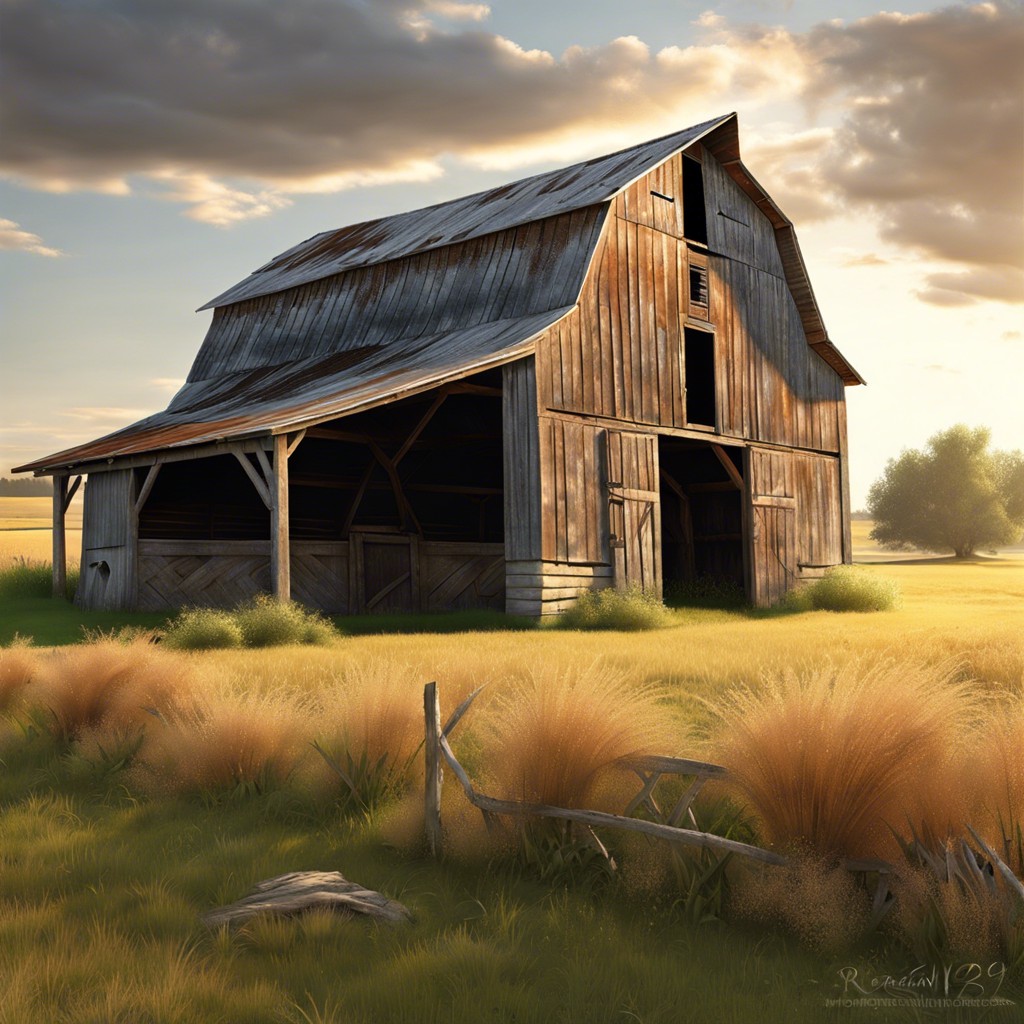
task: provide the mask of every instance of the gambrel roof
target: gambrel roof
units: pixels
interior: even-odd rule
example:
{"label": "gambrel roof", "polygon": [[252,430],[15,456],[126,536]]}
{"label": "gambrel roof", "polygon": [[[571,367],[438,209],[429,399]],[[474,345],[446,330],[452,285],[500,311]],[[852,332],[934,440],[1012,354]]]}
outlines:
{"label": "gambrel roof", "polygon": [[575,307],[614,197],[654,167],[700,140],[773,223],[786,275],[809,343],[848,385],[862,381],[827,337],[790,222],[740,163],[736,117],[732,113],[628,149],[441,204],[319,234],[285,252],[201,308],[214,308],[212,323],[187,380],[166,410],[107,436],[18,468],[46,474],[100,460],[182,446],[284,432],[389,401],[532,354],[535,339]]}

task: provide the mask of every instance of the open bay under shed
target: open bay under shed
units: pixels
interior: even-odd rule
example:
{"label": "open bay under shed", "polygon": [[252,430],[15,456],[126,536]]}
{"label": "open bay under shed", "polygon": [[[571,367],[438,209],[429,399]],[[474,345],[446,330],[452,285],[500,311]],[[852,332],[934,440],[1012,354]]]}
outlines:
{"label": "open bay under shed", "polygon": [[633,148],[443,204],[317,235],[278,257],[211,302],[213,321],[185,384],[166,410],[115,433],[19,468],[54,477],[54,577],[62,591],[65,559],[63,519],[70,491],[86,477],[80,604],[92,608],[171,608],[185,604],[230,605],[263,590],[335,613],[489,607],[535,615],[562,610],[583,588],[633,584],[653,593],[701,577],[742,585],[755,604],[771,604],[796,583],[850,558],[844,387],[862,380],[828,339],[790,223],[740,162],[736,117],[728,115]]}

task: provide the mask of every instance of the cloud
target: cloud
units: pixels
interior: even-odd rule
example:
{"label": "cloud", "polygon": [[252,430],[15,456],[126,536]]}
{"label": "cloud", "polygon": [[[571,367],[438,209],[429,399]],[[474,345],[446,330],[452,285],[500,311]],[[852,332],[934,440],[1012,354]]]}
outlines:
{"label": "cloud", "polygon": [[161,391],[168,392],[177,392],[185,383],[185,378],[172,378],[158,377],[149,379],[149,384],[153,387]]}
{"label": "cloud", "polygon": [[1010,342],[1023,340],[1024,336],[1024,332],[1017,330],[1006,330],[1000,336],[1001,340]]}
{"label": "cloud", "polygon": [[[221,227],[282,209],[297,194],[438,177],[447,158],[483,167],[519,167],[535,161],[567,162],[735,109],[743,112],[745,160],[795,221],[872,217],[892,249],[925,258],[940,271],[921,285],[920,296],[928,302],[1019,301],[1022,276],[1021,97],[1024,92],[1024,9],[1014,1],[964,4],[913,15],[881,13],[852,22],[828,21],[801,32],[734,21],[708,11],[695,22],[696,41],[654,50],[631,35],[554,55],[486,31],[487,5],[449,0],[150,0],[144,5],[125,0],[2,0],[7,80],[0,173],[37,188],[128,193],[135,185],[184,206],[189,216]],[[748,0],[732,10],[778,9],[774,0]],[[788,122],[767,120],[781,108],[791,111]]]}
{"label": "cloud", "polygon": [[118,426],[127,424],[148,414],[149,410],[118,407],[75,407],[65,411],[64,414],[78,420],[86,421],[99,426],[108,425]]}
{"label": "cloud", "polygon": [[855,256],[848,257],[844,260],[842,265],[849,268],[858,267],[873,267],[889,265],[891,261],[881,257],[875,253],[865,253]]}
{"label": "cloud", "polygon": [[61,250],[45,245],[39,236],[31,232],[21,229],[17,223],[11,220],[0,218],[0,250],[21,251],[52,258],[56,258],[65,255]]}
{"label": "cloud", "polygon": [[816,107],[839,101],[846,109],[832,139],[813,169],[819,188],[853,210],[869,209],[878,217],[882,238],[927,258],[965,267],[959,273],[932,275],[923,297],[949,293],[943,304],[980,298],[1024,302],[1024,194],[1020,187],[1024,140],[1020,129],[1024,91],[1024,9],[1018,3],[983,3],[912,15],[883,13],[846,25],[831,23],[816,26],[800,41],[805,57],[815,70],[805,98]]}

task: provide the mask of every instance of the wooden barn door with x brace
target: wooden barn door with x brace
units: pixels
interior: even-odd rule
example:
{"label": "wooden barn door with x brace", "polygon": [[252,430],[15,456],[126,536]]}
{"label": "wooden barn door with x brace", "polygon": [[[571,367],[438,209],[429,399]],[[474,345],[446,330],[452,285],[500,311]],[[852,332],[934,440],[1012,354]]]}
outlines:
{"label": "wooden barn door with x brace", "polygon": [[778,601],[797,582],[797,549],[795,475],[792,457],[788,452],[751,448],[749,452],[750,538],[751,595],[756,606],[768,607]]}
{"label": "wooden barn door with x brace", "polygon": [[616,588],[636,587],[661,599],[662,593],[661,549],[661,520],[659,482],[658,436],[614,431],[606,431],[606,475],[609,510],[610,545]]}

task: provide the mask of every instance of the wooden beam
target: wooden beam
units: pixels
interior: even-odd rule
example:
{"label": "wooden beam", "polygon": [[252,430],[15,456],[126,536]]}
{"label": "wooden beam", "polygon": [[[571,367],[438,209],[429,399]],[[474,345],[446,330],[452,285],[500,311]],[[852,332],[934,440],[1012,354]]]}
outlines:
{"label": "wooden beam", "polygon": [[350,532],[360,505],[365,494],[377,462],[375,458],[371,458],[360,482],[342,528],[342,536],[347,537]]}
{"label": "wooden beam", "polygon": [[72,483],[71,483],[64,501],[64,512],[66,513],[71,503],[81,484],[83,479],[82,475],[77,475]]}
{"label": "wooden beam", "polygon": [[306,435],[306,429],[301,429],[288,436],[287,455],[289,459]]}
{"label": "wooden beam", "polygon": [[134,515],[138,517],[148,498],[152,490],[161,467],[159,462],[150,467],[138,496],[135,501],[134,508]]}
{"label": "wooden beam", "polygon": [[447,389],[441,389],[428,409],[398,450],[394,457],[393,462],[397,466],[414,444],[436,413],[447,397]]}
{"label": "wooden beam", "polygon": [[721,446],[717,444],[711,444],[710,447],[727,473],[729,478],[738,490],[743,491],[743,478],[738,469]]}
{"label": "wooden beam", "polygon": [[66,598],[66,548],[65,513],[67,505],[68,475],[60,475],[53,478],[52,513],[52,593],[55,598]]}
{"label": "wooden beam", "polygon": [[407,529],[412,525],[418,534],[422,535],[422,529],[404,493],[396,466],[376,443],[371,440],[369,446],[372,453],[388,475],[400,516],[403,522],[403,528]]}
{"label": "wooden beam", "polygon": [[286,435],[279,435],[274,437],[271,519],[271,578],[274,597],[283,602],[290,600],[290,556],[288,478],[288,439]]}
{"label": "wooden beam", "polygon": [[238,451],[232,452],[253,484],[259,496],[267,508],[272,508],[272,497],[267,482],[257,471],[245,453]]}
{"label": "wooden beam", "polygon": [[502,389],[495,387],[461,382],[447,385],[445,390],[449,393],[462,393],[493,397],[502,397],[503,393]]}
{"label": "wooden beam", "polygon": [[437,857],[442,853],[441,797],[443,782],[443,762],[441,752],[442,732],[436,682],[430,682],[424,687],[425,753],[426,782],[425,787],[425,824],[428,847],[432,856]]}

